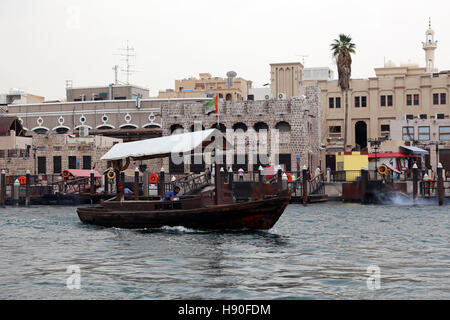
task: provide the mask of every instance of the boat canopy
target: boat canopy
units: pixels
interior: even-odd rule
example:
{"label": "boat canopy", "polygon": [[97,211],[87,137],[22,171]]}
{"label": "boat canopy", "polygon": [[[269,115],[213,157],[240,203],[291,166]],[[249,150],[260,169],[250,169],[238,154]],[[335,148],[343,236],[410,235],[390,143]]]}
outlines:
{"label": "boat canopy", "polygon": [[[167,136],[131,142],[115,144],[106,154],[101,157],[101,160],[118,160],[128,158],[128,157],[139,160],[159,158],[167,157],[173,154],[188,153],[199,150],[199,147],[202,153],[204,148],[214,142],[214,148],[225,149],[232,148],[232,145],[227,141],[222,133],[216,129],[207,129],[209,130],[198,131]],[[221,140],[223,144],[219,144]]]}

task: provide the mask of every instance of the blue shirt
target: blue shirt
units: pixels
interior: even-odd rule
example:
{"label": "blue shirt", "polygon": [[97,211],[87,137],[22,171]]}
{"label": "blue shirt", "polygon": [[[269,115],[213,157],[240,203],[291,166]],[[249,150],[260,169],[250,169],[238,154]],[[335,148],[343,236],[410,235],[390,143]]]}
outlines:
{"label": "blue shirt", "polygon": [[165,194],[163,199],[161,200],[163,201],[167,201],[172,200],[169,198],[176,197],[177,197],[177,194],[172,190],[166,193]]}

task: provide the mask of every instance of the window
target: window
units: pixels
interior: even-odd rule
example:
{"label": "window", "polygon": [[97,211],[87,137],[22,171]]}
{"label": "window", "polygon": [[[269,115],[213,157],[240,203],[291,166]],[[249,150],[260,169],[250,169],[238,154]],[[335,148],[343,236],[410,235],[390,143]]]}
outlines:
{"label": "window", "polygon": [[360,97],[358,96],[359,97],[355,97],[355,108],[359,108],[360,106]]}
{"label": "window", "polygon": [[329,108],[334,108],[334,98],[330,97],[329,100]]}
{"label": "window", "polygon": [[330,126],[329,128],[329,132],[330,134],[334,133],[338,133],[340,137],[341,130],[341,126]]}
{"label": "window", "polygon": [[46,174],[46,157],[38,157],[38,174]]}
{"label": "window", "polygon": [[62,172],[61,167],[61,156],[54,156],[53,159],[53,172],[54,174],[58,174]]}
{"label": "window", "polygon": [[86,170],[90,170],[91,168],[91,156],[83,156],[83,169]]}
{"label": "window", "polygon": [[443,127],[439,127],[439,139],[442,141],[450,141],[450,126],[441,126]]}
{"label": "window", "polygon": [[445,105],[446,103],[446,93],[441,93],[440,95],[441,105]]}
{"label": "window", "polygon": [[439,103],[439,94],[435,93],[434,95],[433,93],[433,105],[438,105]]}
{"label": "window", "polygon": [[419,104],[419,94],[414,94],[414,106],[418,106]]}
{"label": "window", "polygon": [[414,127],[403,127],[402,130],[402,140],[405,141],[412,141],[414,138]]}
{"label": "window", "polygon": [[366,96],[362,96],[361,99],[361,107],[367,107],[367,98]]}
{"label": "window", "polygon": [[443,114],[436,114],[436,119],[445,119],[445,115]]}
{"label": "window", "polygon": [[385,107],[386,105],[386,96],[382,95],[384,96],[381,96],[381,100],[380,103],[381,107]]}
{"label": "window", "polygon": [[405,119],[408,120],[413,120],[414,119],[414,115],[408,114],[406,116],[405,114]]}
{"label": "window", "polygon": [[386,104],[390,107],[394,106],[393,105],[393,97],[392,95],[388,95],[387,97],[388,103]]}
{"label": "window", "polygon": [[419,127],[418,130],[418,139],[422,141],[425,141],[430,140],[430,127],[426,126],[427,127]]}
{"label": "window", "polygon": [[381,125],[381,132],[389,132],[390,130],[390,125]]}
{"label": "window", "polygon": [[427,119],[427,114],[420,114],[419,117],[421,119]]}
{"label": "window", "polygon": [[409,93],[406,97],[406,105],[408,106],[412,106],[412,95],[410,94]]}
{"label": "window", "polygon": [[76,166],[76,156],[69,156],[68,159],[68,169],[77,169]]}
{"label": "window", "polygon": [[340,97],[336,97],[336,108],[341,108],[341,98]]}

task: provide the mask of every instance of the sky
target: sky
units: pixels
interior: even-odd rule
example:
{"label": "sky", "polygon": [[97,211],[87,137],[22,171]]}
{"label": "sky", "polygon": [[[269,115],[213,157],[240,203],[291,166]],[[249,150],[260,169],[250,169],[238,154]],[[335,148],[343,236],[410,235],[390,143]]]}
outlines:
{"label": "sky", "polygon": [[[125,64],[120,55],[128,40],[137,55],[131,61],[136,71],[130,78],[130,83],[150,88],[150,96],[157,96],[159,90],[173,88],[175,79],[198,77],[199,73],[210,73],[214,76],[225,77],[228,70],[235,70],[239,77],[253,81],[253,88],[270,82],[270,63],[304,61],[306,67],[331,67],[337,73],[329,45],[341,32],[350,35],[356,45],[356,53],[353,57],[352,78],[366,78],[374,76],[374,67],[383,67],[384,61],[392,60],[398,64],[411,61],[424,67],[425,61],[422,45],[430,16],[438,44],[435,66],[441,70],[450,70],[450,0],[409,1],[323,0],[312,1],[294,0],[229,0],[225,1],[203,0],[0,0],[0,93],[7,93],[12,87],[43,96],[48,100],[64,99],[66,80],[71,80],[74,86],[100,86],[114,82],[113,66],[118,64],[124,70]],[[126,74],[119,72],[119,81],[126,81]]]}

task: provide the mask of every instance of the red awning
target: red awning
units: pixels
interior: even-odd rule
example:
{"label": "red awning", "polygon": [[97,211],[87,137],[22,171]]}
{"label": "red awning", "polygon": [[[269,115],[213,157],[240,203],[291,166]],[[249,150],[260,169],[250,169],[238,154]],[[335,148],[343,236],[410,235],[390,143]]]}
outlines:
{"label": "red awning", "polygon": [[[68,169],[68,170],[72,176],[77,177],[90,177],[91,170],[73,169]],[[102,177],[98,171],[96,170],[94,170],[94,177],[96,178],[100,178]]]}
{"label": "red awning", "polygon": [[[399,153],[377,153],[377,158],[420,158],[420,155],[415,155]],[[368,156],[369,159],[375,159],[375,153],[370,153]]]}

